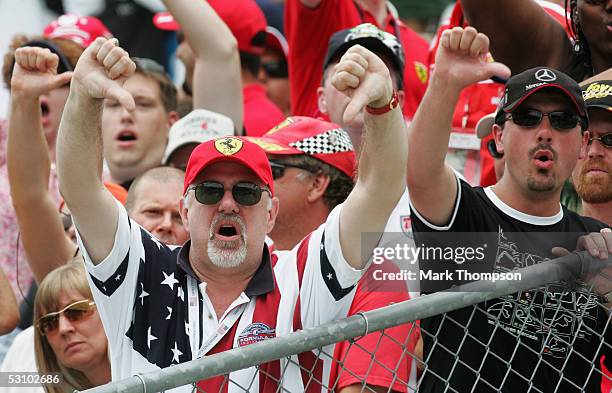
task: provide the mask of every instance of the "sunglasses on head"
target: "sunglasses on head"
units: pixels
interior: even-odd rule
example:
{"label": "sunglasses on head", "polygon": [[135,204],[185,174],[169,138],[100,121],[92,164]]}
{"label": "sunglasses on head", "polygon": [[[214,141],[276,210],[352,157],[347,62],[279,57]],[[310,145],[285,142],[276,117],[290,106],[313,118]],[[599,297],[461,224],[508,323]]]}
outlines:
{"label": "sunglasses on head", "polygon": [[[251,206],[257,204],[261,199],[262,193],[265,191],[271,195],[270,190],[266,188],[250,182],[239,182],[232,187],[232,196],[237,203],[244,206]],[[189,187],[188,190],[194,190],[196,200],[205,205],[213,205],[221,201],[226,191],[224,185],[218,182],[212,181],[206,181],[199,184]]]}
{"label": "sunglasses on head", "polygon": [[276,180],[283,177],[285,173],[286,168],[296,168],[311,172],[311,169],[304,165],[294,164],[282,162],[274,161],[270,161],[270,164],[272,172],[272,176],[274,180]]}
{"label": "sunglasses on head", "polygon": [[612,133],[608,133],[598,137],[589,137],[588,141],[588,145],[589,145],[594,141],[599,141],[603,146],[607,148],[611,148],[612,146]]}
{"label": "sunglasses on head", "polygon": [[63,314],[71,322],[79,321],[86,316],[90,315],[96,303],[88,299],[84,299],[73,303],[67,306],[63,309],[59,311],[46,314],[39,319],[36,324],[36,327],[42,336],[54,331],[58,328],[60,315]]}
{"label": "sunglasses on head", "polygon": [[287,62],[283,60],[279,61],[261,62],[261,66],[264,71],[268,77],[273,78],[288,78],[288,69]]}
{"label": "sunglasses on head", "polygon": [[506,120],[510,119],[519,126],[528,128],[536,126],[540,124],[544,116],[547,116],[552,127],[559,131],[567,131],[573,129],[581,122],[581,118],[578,114],[562,111],[555,111],[548,113],[543,113],[534,109],[524,109],[522,110],[517,110],[507,115]]}

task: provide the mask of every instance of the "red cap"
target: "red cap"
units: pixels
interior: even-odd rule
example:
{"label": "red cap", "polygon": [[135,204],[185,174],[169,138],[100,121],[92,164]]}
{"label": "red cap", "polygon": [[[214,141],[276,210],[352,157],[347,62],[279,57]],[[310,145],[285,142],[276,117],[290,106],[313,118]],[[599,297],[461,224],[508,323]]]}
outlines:
{"label": "red cap", "polygon": [[[210,5],[231,30],[238,43],[239,50],[257,55],[262,55],[264,42],[259,46],[253,45],[252,41],[256,34],[266,30],[267,23],[264,14],[254,0],[208,0]],[[163,30],[179,30],[180,26],[175,20],[171,14],[167,12],[161,12],[154,15],[153,22],[156,27]]]}
{"label": "red cap", "polygon": [[200,144],[192,152],[187,165],[184,182],[184,186],[183,195],[187,190],[188,186],[193,182],[200,172],[213,163],[222,162],[236,162],[245,166],[252,170],[269,189],[272,195],[274,195],[273,181],[271,169],[266,153],[258,145],[243,138],[233,136],[214,139]]}
{"label": "red cap", "polygon": [[299,155],[306,154],[322,161],[341,171],[351,178],[354,176],[356,163],[355,153],[348,133],[338,125],[325,121],[309,117],[294,116],[288,118],[261,137],[247,137],[247,139],[259,145],[267,154],[276,155]]}
{"label": "red cap", "polygon": [[71,40],[83,48],[87,48],[96,38],[100,37],[111,38],[112,34],[102,22],[97,18],[89,16],[81,16],[73,14],[65,14],[52,22],[44,28],[43,35],[46,38],[59,38]]}
{"label": "red cap", "polygon": [[272,26],[267,26],[266,29],[267,36],[266,41],[266,47],[277,51],[283,54],[287,59],[289,50],[288,43],[286,39],[282,33],[277,29]]}

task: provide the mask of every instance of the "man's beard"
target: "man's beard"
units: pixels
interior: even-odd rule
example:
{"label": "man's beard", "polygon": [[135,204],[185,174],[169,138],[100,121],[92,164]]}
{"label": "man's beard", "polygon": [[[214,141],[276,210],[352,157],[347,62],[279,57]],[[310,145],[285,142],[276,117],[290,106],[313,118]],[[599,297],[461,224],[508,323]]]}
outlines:
{"label": "man's beard", "polygon": [[[596,204],[612,202],[612,176],[610,170],[611,168],[602,160],[597,159],[593,160],[589,159],[583,163],[583,168],[579,174],[578,181],[575,185],[576,190],[581,198],[584,202]],[[593,167],[597,167],[607,171],[607,174],[602,176],[587,176],[587,171]]]}
{"label": "man's beard", "polygon": [[[210,260],[215,266],[223,268],[231,268],[240,266],[246,258],[247,252],[247,237],[245,224],[238,215],[233,215],[221,213],[216,216],[211,225],[208,243],[208,255]],[[240,239],[233,241],[222,241],[215,238],[214,230],[220,221],[230,221],[239,227]]]}

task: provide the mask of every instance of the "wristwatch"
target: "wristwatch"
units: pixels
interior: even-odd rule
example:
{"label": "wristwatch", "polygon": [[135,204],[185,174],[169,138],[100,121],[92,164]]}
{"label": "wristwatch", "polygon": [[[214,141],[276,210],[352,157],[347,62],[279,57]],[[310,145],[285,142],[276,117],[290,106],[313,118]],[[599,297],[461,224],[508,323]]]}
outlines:
{"label": "wristwatch", "polygon": [[399,100],[398,96],[397,91],[394,90],[391,98],[388,104],[384,106],[377,108],[373,108],[369,106],[365,107],[366,112],[373,115],[379,115],[384,114],[391,111],[399,106]]}

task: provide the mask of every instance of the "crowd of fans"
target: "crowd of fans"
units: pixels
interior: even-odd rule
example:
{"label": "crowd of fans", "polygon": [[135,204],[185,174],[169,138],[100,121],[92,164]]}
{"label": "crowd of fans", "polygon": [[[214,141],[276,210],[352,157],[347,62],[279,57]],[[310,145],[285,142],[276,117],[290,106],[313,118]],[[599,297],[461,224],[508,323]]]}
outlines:
{"label": "crowd of fans", "polygon": [[[500,241],[487,255],[496,270],[508,271],[579,250],[606,261],[612,248],[612,0],[459,0],[430,43],[401,21],[393,4],[384,0],[291,0],[257,3],[253,0],[72,1],[71,9],[33,35],[15,34],[3,59],[2,77],[11,95],[7,118],[0,121],[0,371],[61,372],[62,382],[34,388],[8,387],[14,392],[67,392],[85,389],[307,328],[438,291],[426,282],[373,281],[370,255],[393,234],[423,245],[437,243],[444,233],[494,233]],[[295,355],[295,362],[274,361],[228,375],[236,387],[219,377],[193,383],[204,391],[231,391],[247,385],[250,391],[363,390],[408,392],[469,391],[612,391],[610,316],[612,280],[587,278],[550,300],[536,289],[363,336],[356,347],[342,342],[329,349],[335,359],[317,359],[314,353]],[[563,324],[544,320],[531,331],[513,317],[532,305],[524,296],[565,317]],[[579,334],[570,347],[550,342],[549,336],[571,337],[568,326],[583,326],[594,334]],[[517,258],[498,259],[502,241],[515,243]],[[512,237],[522,233],[555,233],[524,244]],[[176,59],[184,65],[184,79],[175,84],[171,77]],[[400,268],[387,260],[374,268],[393,274]],[[595,300],[577,303],[576,292]],[[421,270],[441,262],[421,261]],[[537,356],[523,347],[538,348]]]}

